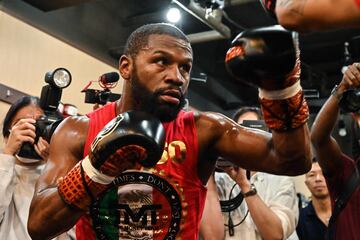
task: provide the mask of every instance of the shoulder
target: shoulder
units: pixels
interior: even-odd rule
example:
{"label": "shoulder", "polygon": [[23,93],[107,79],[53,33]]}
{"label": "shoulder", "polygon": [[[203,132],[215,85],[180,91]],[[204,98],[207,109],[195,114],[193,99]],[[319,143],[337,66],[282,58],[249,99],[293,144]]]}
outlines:
{"label": "shoulder", "polygon": [[63,120],[56,129],[51,139],[51,144],[56,144],[58,148],[63,147],[67,147],[71,146],[74,151],[76,149],[81,152],[81,150],[85,144],[89,125],[89,118],[86,116],[76,116],[74,117],[68,117]]}
{"label": "shoulder", "polygon": [[256,173],[256,174],[258,178],[262,178],[270,185],[276,188],[281,189],[294,188],[295,186],[294,182],[292,178],[287,176],[277,175],[261,172]]}
{"label": "shoulder", "polygon": [[233,120],[226,116],[220,113],[212,112],[205,112],[195,111],[194,113],[194,117],[197,127],[216,128],[230,127],[236,123]]}
{"label": "shoulder", "polygon": [[71,116],[73,117],[68,117],[66,118],[60,123],[55,132],[60,132],[66,134],[67,129],[68,130],[77,131],[81,132],[88,128],[89,122],[89,118],[86,116]]}
{"label": "shoulder", "polygon": [[300,209],[300,214],[304,216],[304,217],[310,214],[316,214],[313,206],[311,200],[306,206]]}
{"label": "shoulder", "polygon": [[230,118],[220,113],[212,112],[194,112],[195,123],[198,134],[199,139],[203,139],[206,142],[210,144],[212,143],[226,134],[236,133],[237,134],[241,128],[237,123]]}

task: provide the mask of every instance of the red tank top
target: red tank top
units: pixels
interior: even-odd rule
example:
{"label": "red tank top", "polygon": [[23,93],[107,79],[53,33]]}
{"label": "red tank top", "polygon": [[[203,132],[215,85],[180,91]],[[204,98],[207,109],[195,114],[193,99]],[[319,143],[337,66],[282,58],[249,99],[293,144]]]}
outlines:
{"label": "red tank top", "polygon": [[[206,194],[206,189],[202,184],[197,174],[197,166],[198,148],[197,135],[193,113],[181,111],[173,122],[163,123],[166,133],[166,142],[162,158],[154,168],[138,171],[130,170],[123,173],[113,181],[113,187],[97,201],[92,206],[90,212],[91,220],[89,221],[83,217],[76,225],[77,239],[95,239],[89,236],[90,224],[95,231],[98,239],[152,239],[156,240],[171,239],[197,240]],[[92,141],[100,130],[115,116],[115,102],[87,115],[90,119],[87,139],[84,150],[84,156],[86,156]]]}
{"label": "red tank top", "polygon": [[355,2],[358,7],[359,9],[360,7],[360,0],[355,0]]}
{"label": "red tank top", "polygon": [[[360,229],[359,230],[360,222],[360,187],[358,186],[353,192],[344,209],[340,213],[336,221],[335,239],[340,240],[359,239]],[[352,173],[356,165],[355,161],[343,154],[341,158],[342,162],[342,167],[336,171],[335,175],[330,178],[326,178],[329,191],[331,197],[332,205],[334,209],[335,201],[339,196],[341,192],[344,188],[344,184]]]}

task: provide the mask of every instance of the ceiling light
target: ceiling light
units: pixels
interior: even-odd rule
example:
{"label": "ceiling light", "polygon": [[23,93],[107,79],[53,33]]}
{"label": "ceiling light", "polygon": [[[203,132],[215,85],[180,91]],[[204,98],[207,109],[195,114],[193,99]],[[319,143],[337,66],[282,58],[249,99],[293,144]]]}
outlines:
{"label": "ceiling light", "polygon": [[168,21],[172,23],[177,23],[181,18],[181,14],[179,9],[174,7],[173,7],[169,9],[166,16],[167,16]]}

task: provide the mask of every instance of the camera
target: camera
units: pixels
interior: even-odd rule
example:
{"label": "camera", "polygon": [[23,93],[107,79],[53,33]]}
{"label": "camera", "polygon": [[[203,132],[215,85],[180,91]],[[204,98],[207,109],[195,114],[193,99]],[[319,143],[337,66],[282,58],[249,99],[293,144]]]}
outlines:
{"label": "camera", "polygon": [[339,105],[342,111],[346,113],[351,112],[358,112],[360,109],[360,89],[349,89],[344,92],[340,100]]}
{"label": "camera", "polygon": [[108,89],[101,90],[93,89],[87,89],[85,92],[85,103],[96,104],[96,103],[99,104],[104,105],[108,102],[110,101],[111,102],[118,100],[120,98],[119,94],[115,94],[113,93]]}
{"label": "camera", "polygon": [[[35,145],[37,143],[40,137],[44,138],[46,141],[50,142],[51,137],[54,132],[56,128],[61,122],[63,120],[63,116],[57,111],[61,98],[62,93],[62,89],[68,87],[71,82],[71,74],[67,69],[63,68],[58,68],[51,72],[47,72],[45,75],[45,82],[48,84],[44,86],[41,91],[40,102],[40,106],[44,111],[44,115],[35,121],[35,131],[36,135],[34,143]],[[37,159],[41,159],[41,156],[38,155],[34,148],[34,145],[28,142],[24,142],[17,156],[26,158]]]}
{"label": "camera", "polygon": [[[85,103],[105,105],[107,102],[111,102],[115,101],[119,99],[121,95],[119,94],[112,93],[110,89],[115,87],[117,84],[118,79],[119,81],[119,74],[115,72],[109,72],[111,73],[106,73],[100,76],[98,80],[96,81],[90,81],[81,92],[85,92]],[[93,82],[98,82],[102,90],[94,89],[89,89],[89,87],[92,83]]]}

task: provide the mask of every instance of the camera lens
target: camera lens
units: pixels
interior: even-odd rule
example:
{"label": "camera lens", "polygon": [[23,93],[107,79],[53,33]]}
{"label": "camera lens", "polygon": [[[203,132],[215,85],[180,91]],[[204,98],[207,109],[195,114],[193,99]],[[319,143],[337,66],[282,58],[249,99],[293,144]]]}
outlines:
{"label": "camera lens", "polygon": [[339,104],[341,108],[344,112],[358,112],[360,109],[360,89],[349,89],[343,93],[343,97],[341,99]]}
{"label": "camera lens", "polygon": [[64,69],[58,69],[54,71],[53,76],[54,83],[60,88],[64,88],[68,86],[70,84],[71,80],[71,76],[69,72]]}

